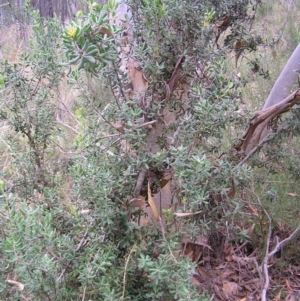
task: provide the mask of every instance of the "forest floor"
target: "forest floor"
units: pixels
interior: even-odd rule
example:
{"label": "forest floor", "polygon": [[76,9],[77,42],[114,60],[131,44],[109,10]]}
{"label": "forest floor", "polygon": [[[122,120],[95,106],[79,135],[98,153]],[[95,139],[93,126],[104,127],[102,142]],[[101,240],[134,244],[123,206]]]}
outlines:
{"label": "forest floor", "polygon": [[[265,285],[267,292],[267,300],[278,301],[282,300],[289,301],[295,301],[300,300],[300,255],[299,250],[300,240],[299,236],[277,252],[272,256],[270,256],[264,270],[264,264],[266,257],[276,246],[291,234],[286,225],[282,223],[270,228],[265,218],[254,206],[249,203],[249,213],[253,215],[253,223],[246,231],[247,240],[241,241],[228,241],[226,233],[226,225],[224,225],[224,232],[210,237],[200,237],[196,243],[188,242],[182,245],[183,253],[197,263],[197,267],[192,280],[199,288],[199,293],[208,292],[209,295],[214,295],[214,301],[251,301],[262,300],[262,290]],[[268,252],[266,252],[267,247],[266,243],[269,238]]]}

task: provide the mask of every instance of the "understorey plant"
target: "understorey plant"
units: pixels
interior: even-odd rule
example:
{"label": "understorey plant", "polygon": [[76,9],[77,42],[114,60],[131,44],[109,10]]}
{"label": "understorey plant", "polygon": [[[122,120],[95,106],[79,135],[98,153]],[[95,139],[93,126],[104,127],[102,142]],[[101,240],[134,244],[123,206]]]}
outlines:
{"label": "understorey plant", "polygon": [[[237,62],[241,54],[255,50],[261,39],[249,32],[259,2],[241,1],[161,1],[110,1],[104,6],[90,0],[88,13],[79,13],[66,29],[62,39],[69,66],[69,81],[81,91],[85,104],[85,113],[90,116],[84,151],[75,161],[71,171],[74,181],[74,193],[82,207],[88,208],[92,223],[100,227],[103,238],[102,252],[113,253],[114,268],[107,274],[120,267],[121,277],[111,277],[109,294],[104,297],[113,296],[125,300],[208,300],[205,296],[199,297],[191,283],[192,263],[185,258],[180,246],[183,239],[193,242],[201,235],[209,236],[224,231],[225,221],[233,220],[232,216],[239,211],[240,205],[234,197],[236,187],[251,178],[251,169],[245,165],[236,167],[238,159],[232,153],[224,138],[226,132],[233,132],[243,124],[244,120],[239,114],[241,80],[229,71],[228,53],[233,53]],[[99,90],[109,91],[104,99],[101,93],[87,88],[92,80],[98,82]],[[103,275],[98,278],[103,280],[107,276]]]}
{"label": "understorey plant", "polygon": [[1,126],[3,130],[1,140],[1,149],[6,160],[2,162],[0,208],[0,256],[1,260],[0,295],[0,300],[18,300],[22,299],[39,300],[59,300],[64,293],[56,293],[60,283],[56,281],[66,260],[57,261],[61,253],[69,255],[73,240],[73,235],[67,236],[62,233],[62,228],[67,229],[63,222],[67,213],[60,199],[60,183],[57,171],[57,156],[53,155],[56,145],[56,139],[60,132],[56,122],[56,98],[60,82],[64,76],[59,50],[61,30],[59,22],[53,19],[45,20],[36,12],[22,11],[30,21],[32,35],[29,41],[29,48],[21,54],[18,62],[10,62],[6,60],[0,64]]}

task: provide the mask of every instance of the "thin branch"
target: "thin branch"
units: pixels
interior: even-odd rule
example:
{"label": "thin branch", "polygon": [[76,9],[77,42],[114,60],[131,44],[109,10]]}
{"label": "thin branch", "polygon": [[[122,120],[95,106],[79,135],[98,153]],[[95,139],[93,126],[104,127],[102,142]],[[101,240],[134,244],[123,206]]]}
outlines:
{"label": "thin branch", "polygon": [[103,115],[93,104],[90,100],[88,95],[86,94],[84,89],[78,80],[77,83],[81,91],[81,92],[85,98],[86,100],[94,111],[109,125],[113,127],[111,124]]}
{"label": "thin branch", "polygon": [[65,103],[61,100],[60,92],[58,88],[57,90],[57,94],[58,98],[57,100],[65,109],[69,114],[75,121],[79,126],[80,124],[80,123],[75,116],[69,109]]}
{"label": "thin branch", "polygon": [[135,243],[134,245],[131,249],[125,263],[123,278],[123,289],[122,294],[121,301],[124,301],[126,285],[126,277],[127,269],[131,255],[136,247],[137,246]]}
{"label": "thin branch", "polygon": [[[270,282],[269,270],[268,265],[270,258],[273,256],[280,250],[294,239],[300,232],[300,225],[285,239],[280,242],[277,242],[273,250],[271,252],[270,249],[270,244],[272,232],[272,221],[270,216],[267,211],[262,205],[259,196],[254,192],[254,188],[250,191],[254,194],[258,201],[259,206],[261,207],[267,217],[269,222],[269,226],[268,233],[266,240],[266,246],[265,255],[262,263],[261,266],[256,265],[259,274],[262,281],[261,301],[267,301],[267,294]],[[261,270],[263,275],[261,276]]]}
{"label": "thin branch", "polygon": [[116,134],[107,135],[99,138],[97,138],[97,142],[98,141],[102,139],[110,138],[111,137],[120,136],[120,133]]}
{"label": "thin branch", "polygon": [[163,239],[167,245],[169,252],[172,258],[176,263],[177,261],[173,253],[167,240],[165,236],[165,230],[164,223],[160,215],[159,218],[159,223],[161,228]]}
{"label": "thin branch", "polygon": [[115,100],[115,101],[117,105],[119,110],[121,110],[120,104],[116,96],[112,86],[111,81],[110,82],[110,87]]}
{"label": "thin branch", "polygon": [[285,246],[289,243],[295,238],[297,237],[297,236],[300,232],[300,224],[290,235],[290,236],[280,242],[277,243],[273,250],[269,253],[269,257],[270,257],[274,255]]}
{"label": "thin branch", "polygon": [[[86,238],[88,234],[88,229],[87,229],[84,234],[82,238],[75,251],[76,252],[78,252],[83,245],[84,241]],[[64,276],[65,272],[66,273],[68,267],[69,268],[71,266],[71,262],[69,262],[67,268],[64,269],[63,270],[60,275],[57,279],[56,281],[59,282],[60,282],[60,281]]]}
{"label": "thin branch", "polygon": [[84,286],[83,294],[82,301],[86,300],[85,299],[86,290],[86,286]]}
{"label": "thin branch", "polygon": [[72,127],[67,124],[64,123],[58,120],[57,119],[57,123],[58,123],[63,126],[71,130],[77,134],[79,134],[79,131],[78,131]]}
{"label": "thin branch", "polygon": [[257,1],[254,7],[253,6],[254,14],[251,19],[249,28],[249,32],[251,32],[252,28],[256,15],[258,6],[261,2],[262,1]]}
{"label": "thin branch", "polygon": [[102,146],[100,146],[101,150],[102,150],[108,154],[109,155],[113,157],[115,157],[115,154],[112,152],[108,150],[107,149],[106,147]]}
{"label": "thin branch", "polygon": [[[120,88],[120,92],[125,102],[127,101],[126,97],[122,88],[122,84],[119,78],[118,74],[117,69],[114,63],[112,63],[114,71],[115,71],[117,82],[118,80],[118,84]],[[119,103],[116,99],[119,109],[120,109]]]}
{"label": "thin branch", "polygon": [[157,120],[152,120],[154,121],[150,121],[142,124],[134,127],[134,129],[140,128],[146,126],[151,125],[157,122]]}
{"label": "thin branch", "polygon": [[107,146],[105,147],[101,147],[101,148],[103,151],[107,151],[108,149],[109,148],[115,145],[123,139],[121,138],[119,138],[117,139],[111,143]]}
{"label": "thin branch", "polygon": [[265,213],[268,218],[269,222],[269,226],[266,244],[265,256],[263,260],[262,267],[264,278],[264,283],[263,288],[261,294],[261,301],[267,301],[266,296],[267,298],[267,293],[269,286],[270,280],[268,267],[269,257],[270,259],[269,253],[270,243],[272,231],[272,224],[271,219],[267,211],[263,208],[263,209]]}
{"label": "thin branch", "polygon": [[238,167],[244,164],[256,151],[260,149],[265,142],[266,142],[269,137],[270,136],[266,136],[261,142],[248,153],[246,157],[239,162],[236,166]]}

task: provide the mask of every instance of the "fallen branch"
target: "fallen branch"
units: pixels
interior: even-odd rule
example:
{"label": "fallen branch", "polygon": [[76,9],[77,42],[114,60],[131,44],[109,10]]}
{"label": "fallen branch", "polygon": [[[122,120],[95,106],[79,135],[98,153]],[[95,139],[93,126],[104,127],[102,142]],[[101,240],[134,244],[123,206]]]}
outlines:
{"label": "fallen branch", "polygon": [[[264,276],[264,283],[263,288],[261,294],[261,301],[267,301],[267,294],[269,286],[270,280],[268,266],[269,259],[273,256],[280,250],[294,239],[300,232],[300,225],[294,230],[292,234],[290,234],[287,238],[280,242],[277,242],[276,245],[270,253],[269,248],[271,233],[271,220],[269,220],[269,227],[268,238],[266,250],[266,253],[262,264],[262,268]],[[270,219],[269,215],[267,215],[269,219]],[[266,210],[265,213],[267,214]]]}

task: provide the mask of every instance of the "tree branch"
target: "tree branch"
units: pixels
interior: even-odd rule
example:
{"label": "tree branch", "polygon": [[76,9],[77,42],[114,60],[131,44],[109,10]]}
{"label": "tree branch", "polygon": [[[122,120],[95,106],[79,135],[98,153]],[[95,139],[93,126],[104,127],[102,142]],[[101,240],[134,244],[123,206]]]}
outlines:
{"label": "tree branch", "polygon": [[263,274],[262,280],[262,284],[261,301],[267,301],[267,294],[270,282],[269,272],[268,265],[270,258],[273,256],[281,249],[293,240],[300,232],[300,225],[285,239],[280,242],[277,242],[275,246],[271,252],[270,249],[270,243],[272,232],[272,221],[270,216],[266,210],[262,205],[259,196],[254,192],[254,188],[250,191],[254,194],[258,201],[259,206],[261,207],[267,217],[269,222],[269,226],[268,233],[266,240],[266,246],[265,255],[263,261],[261,265],[256,267],[261,279],[261,270]]}
{"label": "tree branch", "polygon": [[137,197],[140,193],[142,187],[146,174],[146,169],[142,169],[139,173],[136,183],[136,184],[134,192],[134,196]]}
{"label": "tree branch", "polygon": [[267,137],[264,133],[267,128],[271,123],[275,119],[282,114],[287,112],[296,104],[300,102],[300,88],[299,88],[291,94],[280,102],[270,107],[257,112],[250,122],[249,126],[244,135],[240,140],[240,141],[236,147],[237,151],[243,151],[249,153]]}

